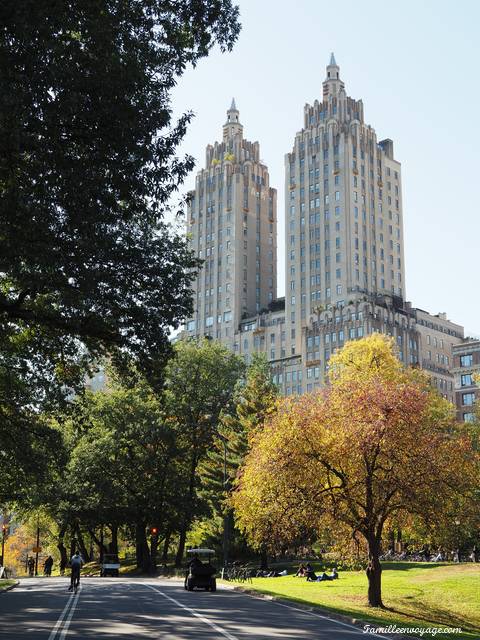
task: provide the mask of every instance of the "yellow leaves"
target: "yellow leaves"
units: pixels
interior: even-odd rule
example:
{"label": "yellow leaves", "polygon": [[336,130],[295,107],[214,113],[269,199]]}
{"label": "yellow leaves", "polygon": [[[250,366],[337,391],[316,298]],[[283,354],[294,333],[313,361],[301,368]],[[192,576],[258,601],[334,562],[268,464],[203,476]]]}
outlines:
{"label": "yellow leaves", "polygon": [[313,526],[319,530],[328,519],[340,522],[348,532],[365,530],[369,522],[374,528],[394,514],[400,518],[411,512],[432,516],[439,503],[448,501],[455,492],[468,491],[474,482],[478,461],[465,430],[456,425],[452,406],[431,390],[423,374],[403,367],[396,357],[393,341],[380,335],[374,335],[364,340],[349,344],[332,358],[333,373],[330,387],[321,392],[279,401],[277,412],[260,432],[256,432],[232,501],[238,523],[254,544],[259,545],[272,541],[288,543],[302,530]]}
{"label": "yellow leaves", "polygon": [[329,376],[332,384],[339,380],[343,382],[349,380],[362,379],[379,376],[390,379],[400,376],[403,370],[403,366],[398,358],[398,352],[393,338],[377,333],[375,333],[361,340],[347,342],[344,347],[333,355],[330,360],[330,371]]}

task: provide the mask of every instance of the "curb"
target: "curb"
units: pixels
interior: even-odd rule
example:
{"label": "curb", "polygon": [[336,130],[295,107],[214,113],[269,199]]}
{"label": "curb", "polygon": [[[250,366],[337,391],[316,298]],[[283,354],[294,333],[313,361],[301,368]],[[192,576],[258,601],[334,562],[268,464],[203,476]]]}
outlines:
{"label": "curb", "polygon": [[3,593],[5,593],[13,589],[21,583],[18,580],[13,584],[3,588],[0,588],[0,594]]}
{"label": "curb", "polygon": [[[361,619],[331,612],[318,605],[307,605],[282,597],[265,594],[253,589],[245,588],[240,586],[228,585],[229,589],[242,593],[251,597],[279,603],[279,604],[311,613],[317,613],[327,618],[351,625],[362,630],[365,634],[364,628],[367,623],[373,626],[381,626],[374,623],[370,623],[366,620]],[[398,634],[393,635],[384,633],[382,637],[396,638],[398,640],[419,637],[411,635],[407,636]]]}

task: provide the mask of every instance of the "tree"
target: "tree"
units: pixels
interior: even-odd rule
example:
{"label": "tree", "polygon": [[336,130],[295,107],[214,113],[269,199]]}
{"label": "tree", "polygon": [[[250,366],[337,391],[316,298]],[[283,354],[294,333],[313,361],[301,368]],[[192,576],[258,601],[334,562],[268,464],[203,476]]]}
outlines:
{"label": "tree", "polygon": [[180,456],[174,422],[166,415],[163,404],[144,379],[131,388],[113,386],[106,392],[89,393],[76,401],[80,406],[77,417],[82,415],[83,428],[80,434],[74,421],[67,425],[67,438],[73,444],[64,479],[64,499],[59,507],[54,505],[61,520],[73,526],[75,536],[79,538],[81,524],[91,532],[100,525],[107,525],[112,531],[113,552],[116,547],[116,535],[119,527],[126,524],[134,528],[137,548],[137,564],[146,572],[154,571],[156,562],[156,544],[147,545],[147,528],[154,525],[160,533],[172,527],[172,521],[178,520],[178,510],[182,508],[186,487],[180,475]]}
{"label": "tree", "polygon": [[347,343],[331,360],[329,387],[317,393],[285,400],[266,428],[256,435],[232,501],[239,525],[255,545],[260,546],[268,540],[273,544],[294,538],[303,527],[315,527],[318,533],[324,527],[336,527],[337,536],[361,536],[368,550],[368,601],[371,606],[382,606],[380,553],[383,532],[391,520],[411,513],[426,521],[434,522],[450,502],[461,496],[473,495],[477,483],[478,457],[463,426],[456,423],[452,406],[437,395],[422,372],[404,368],[396,357],[393,341],[377,333],[360,341]]}
{"label": "tree", "polygon": [[[229,500],[235,478],[249,448],[249,443],[257,431],[263,429],[265,422],[275,413],[278,394],[278,389],[272,381],[270,367],[264,354],[253,354],[252,360],[247,369],[246,376],[238,381],[235,392],[232,412],[222,412],[219,428],[219,436],[213,438],[213,446],[199,467],[201,494],[209,505],[208,522],[201,522],[201,531],[205,534],[209,534],[218,544],[221,531],[226,538],[225,545],[229,545],[230,530],[234,533]],[[235,540],[239,546],[245,546],[245,539]],[[226,467],[224,470],[225,458],[226,454]],[[225,470],[227,478],[223,478]]]}
{"label": "tree", "polygon": [[64,376],[77,382],[82,372],[69,370],[67,354],[107,353],[112,357],[125,350],[143,370],[161,367],[169,351],[168,332],[192,311],[190,286],[198,264],[182,236],[173,232],[163,220],[171,198],[193,166],[192,157],[176,158],[175,154],[192,114],[188,112],[173,124],[168,94],[188,64],[195,65],[217,43],[223,51],[231,48],[239,32],[238,9],[228,0],[189,1],[137,0],[50,2],[46,0],[4,1],[0,7],[0,75],[3,81],[0,93],[0,333],[3,341],[27,341],[36,335],[37,379],[53,363],[61,363]]}
{"label": "tree", "polygon": [[198,492],[199,485],[198,466],[211,448],[219,426],[221,413],[231,411],[236,384],[244,372],[244,362],[219,343],[205,339],[199,342],[189,341],[180,341],[175,346],[175,354],[166,367],[165,376],[166,399],[168,412],[174,422],[179,433],[179,446],[183,449],[184,461],[181,477],[188,486],[186,503],[179,532],[179,545],[175,564],[180,565],[183,556],[187,531],[202,505]]}
{"label": "tree", "polygon": [[46,465],[59,448],[59,437],[39,415],[57,410],[73,390],[80,390],[90,361],[103,353],[120,363],[124,355],[157,380],[169,353],[169,329],[191,313],[191,283],[199,263],[188,249],[184,238],[167,225],[164,217],[179,186],[193,166],[192,157],[176,158],[176,151],[192,115],[186,112],[176,123],[172,121],[169,93],[188,64],[195,65],[217,43],[223,51],[231,48],[239,32],[238,10],[229,0],[179,1],[149,0],[78,1],[6,0],[0,4],[0,257],[0,448],[5,460],[0,497],[18,498],[25,488],[44,483]]}

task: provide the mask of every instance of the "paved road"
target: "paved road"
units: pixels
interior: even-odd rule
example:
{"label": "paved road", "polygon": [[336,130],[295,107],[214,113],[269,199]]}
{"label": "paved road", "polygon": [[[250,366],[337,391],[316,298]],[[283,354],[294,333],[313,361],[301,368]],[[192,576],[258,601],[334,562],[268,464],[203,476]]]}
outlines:
{"label": "paved road", "polygon": [[0,595],[0,639],[5,640],[125,640],[145,638],[167,640],[262,640],[266,639],[281,640],[355,640],[364,635],[361,630],[296,608],[252,597],[227,589],[220,588],[213,594],[200,591],[186,592],[179,581],[154,579],[90,578],[82,579],[82,587],[76,595],[67,592],[68,583],[65,578],[23,579],[20,585],[11,591]]}

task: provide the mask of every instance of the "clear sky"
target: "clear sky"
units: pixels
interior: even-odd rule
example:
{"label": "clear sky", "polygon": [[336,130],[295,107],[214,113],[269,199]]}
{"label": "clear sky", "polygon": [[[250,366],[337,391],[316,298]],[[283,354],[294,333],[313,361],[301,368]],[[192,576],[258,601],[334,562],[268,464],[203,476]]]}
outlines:
{"label": "clear sky", "polygon": [[216,49],[194,69],[186,71],[174,92],[172,104],[175,114],[190,109],[196,114],[181,149],[197,158],[197,168],[186,182],[185,189],[193,189],[196,170],[204,166],[206,145],[220,139],[227,109],[234,95],[247,140],[260,141],[261,157],[269,168],[271,185],[278,189],[278,295],[284,295],[284,155],[292,149],[295,133],[302,128],[304,104],[321,98],[325,67],[333,50],[347,94],[363,101],[366,122],[375,128],[378,139],[392,138],[395,157],[402,164],[407,300],[432,313],[445,311],[450,319],[465,326],[466,335],[480,336],[480,213],[478,205],[480,186],[480,0],[404,0],[400,2],[344,0],[337,2],[322,0],[239,0],[242,30],[232,53],[222,54]]}

